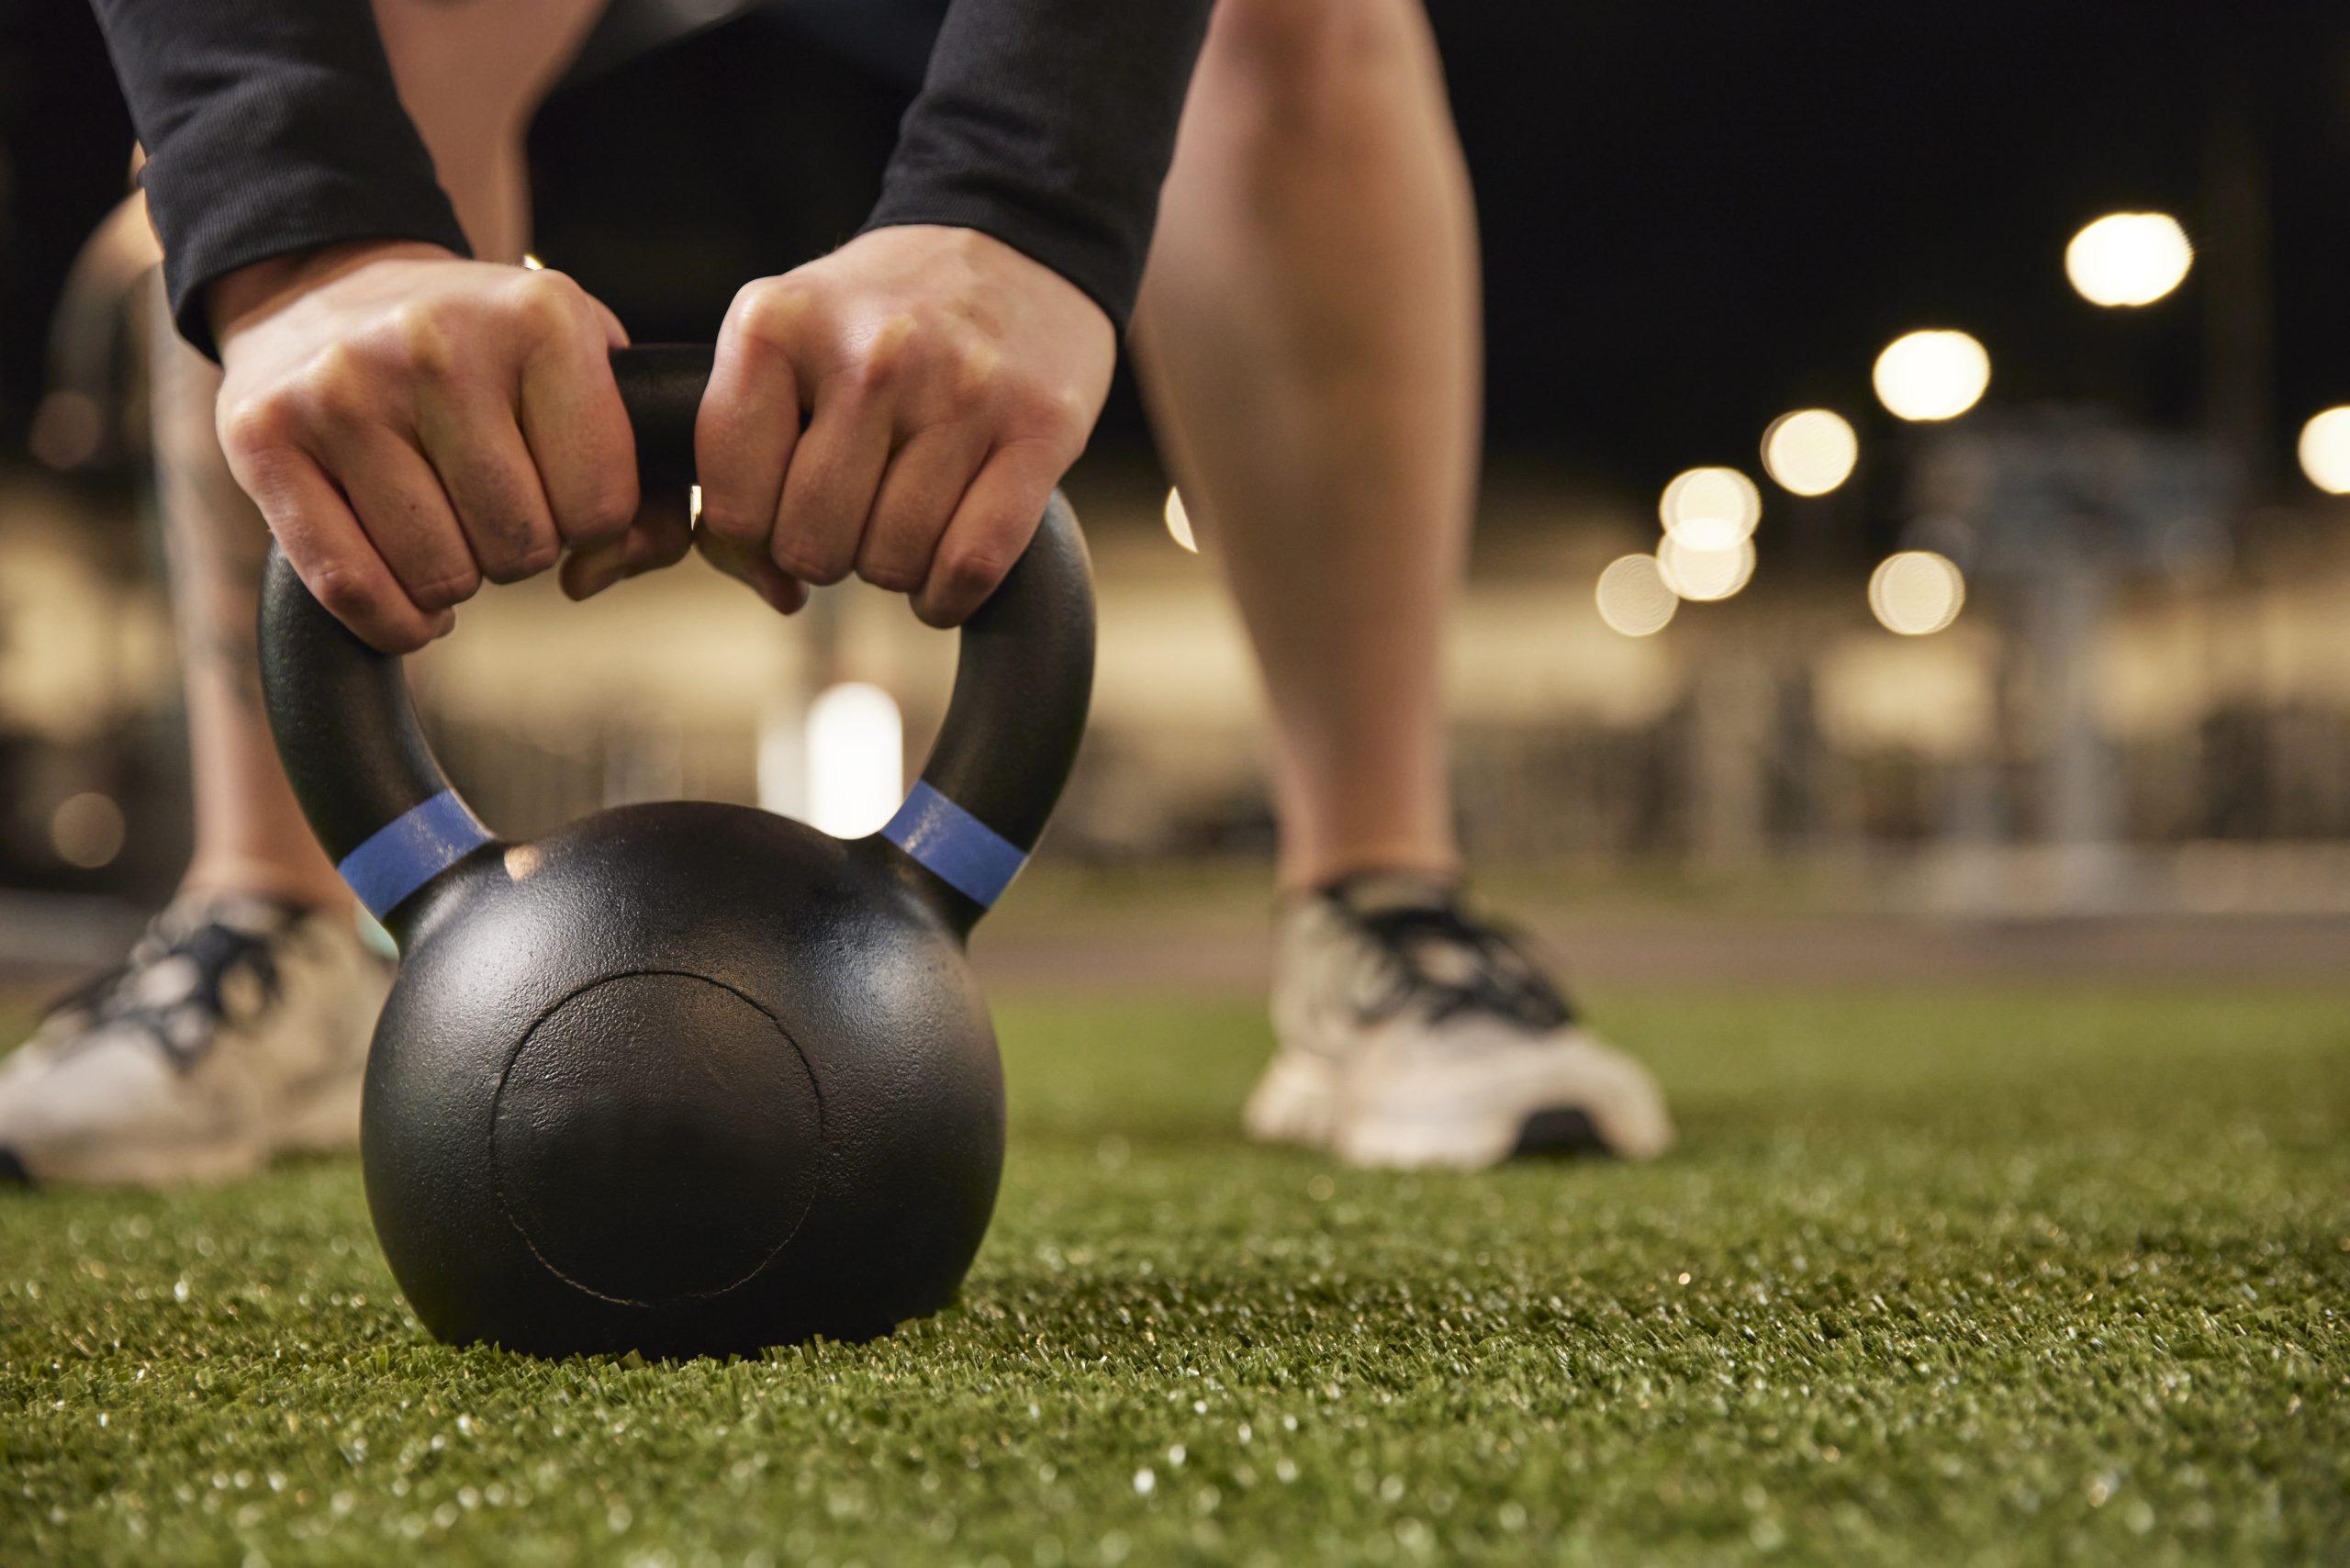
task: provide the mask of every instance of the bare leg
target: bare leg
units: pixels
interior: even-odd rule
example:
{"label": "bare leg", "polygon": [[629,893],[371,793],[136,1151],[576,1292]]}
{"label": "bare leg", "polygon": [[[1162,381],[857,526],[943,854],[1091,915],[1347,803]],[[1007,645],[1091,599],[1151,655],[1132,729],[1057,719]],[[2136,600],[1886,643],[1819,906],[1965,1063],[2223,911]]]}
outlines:
{"label": "bare leg", "polygon": [[[275,756],[262,711],[255,640],[256,589],[269,539],[258,513],[230,477],[213,431],[218,370],[175,337],[157,290],[152,314],[154,429],[161,499],[184,664],[196,812],[196,853],[183,885],[192,891],[259,893],[320,907],[347,900],[341,882],[308,833]],[[553,6],[490,0],[467,5],[379,0],[378,13],[396,73],[477,253],[487,259],[519,259],[527,234],[527,187],[521,139],[540,96],[599,8],[602,0],[566,0]]]}
{"label": "bare leg", "polygon": [[483,260],[519,262],[528,243],[529,187],[523,140],[542,101],[609,0],[375,0],[375,11],[405,106],[420,129],[476,255]]}
{"label": "bare leg", "polygon": [[1192,89],[1139,312],[1136,348],[1147,398],[1203,543],[1225,571],[1255,646],[1271,704],[1281,885],[1295,891],[1359,869],[1456,870],[1441,688],[1444,632],[1462,574],[1475,479],[1481,351],[1473,209],[1432,41],[1416,0],[1222,0]]}
{"label": "bare leg", "polygon": [[195,808],[196,852],[183,882],[185,890],[206,894],[253,893],[319,908],[348,901],[334,868],[311,836],[277,760],[261,709],[255,629],[257,587],[269,537],[255,509],[229,476],[212,430],[219,372],[175,336],[158,281],[151,304],[154,454],[185,694]]}

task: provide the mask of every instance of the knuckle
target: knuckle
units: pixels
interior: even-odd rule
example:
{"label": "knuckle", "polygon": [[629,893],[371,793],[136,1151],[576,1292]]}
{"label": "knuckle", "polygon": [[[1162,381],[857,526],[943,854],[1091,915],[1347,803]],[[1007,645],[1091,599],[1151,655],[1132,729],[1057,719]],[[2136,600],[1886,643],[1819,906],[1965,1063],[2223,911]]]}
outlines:
{"label": "knuckle", "polygon": [[946,389],[957,403],[965,407],[983,403],[993,394],[1004,373],[1004,353],[995,343],[981,339],[964,342],[951,353],[944,371]]}
{"label": "knuckle", "polygon": [[561,555],[561,545],[553,539],[531,538],[496,553],[494,560],[485,565],[484,574],[490,581],[502,584],[518,581],[539,575],[555,566]]}
{"label": "knuckle", "polygon": [[1013,561],[1008,554],[992,544],[970,544],[943,550],[937,571],[948,591],[959,597],[968,595],[983,596],[993,589],[1008,572]]}
{"label": "knuckle", "polygon": [[418,303],[399,307],[391,317],[390,329],[393,350],[401,366],[412,375],[431,380],[448,379],[457,372],[460,355],[459,336],[439,312]]}
{"label": "knuckle", "polygon": [[483,580],[478,568],[468,567],[425,577],[410,589],[409,596],[419,607],[431,611],[451,609],[469,599],[478,591]]}
{"label": "knuckle", "polygon": [[560,273],[526,273],[512,286],[512,320],[520,329],[523,343],[557,343],[582,353],[600,350],[605,338],[586,291]]}
{"label": "knuckle", "polygon": [[586,522],[591,536],[611,536],[626,531],[639,509],[639,497],[633,479],[622,478],[612,482],[610,487],[599,493],[589,503]]}
{"label": "knuckle", "polygon": [[697,527],[716,538],[740,544],[755,544],[765,538],[770,520],[759,516],[738,505],[731,498],[717,498],[705,492]]}
{"label": "knuckle", "polygon": [[272,394],[243,398],[232,407],[224,408],[218,420],[218,434],[224,452],[234,457],[252,459],[261,457],[295,442],[299,426],[290,401]]}
{"label": "knuckle", "polygon": [[916,365],[923,350],[922,325],[912,316],[901,313],[883,320],[866,339],[842,375],[852,393],[870,399],[899,386]]}
{"label": "knuckle", "polygon": [[913,607],[917,618],[931,628],[945,630],[958,624],[966,613],[943,595],[926,589],[914,599]]}
{"label": "knuckle", "polygon": [[588,491],[564,521],[564,532],[568,538],[581,542],[598,542],[611,539],[626,532],[640,508],[636,483],[632,475],[615,475]]}
{"label": "knuckle", "polygon": [[349,621],[369,616],[375,608],[375,598],[360,576],[336,565],[326,565],[313,568],[307,576],[307,585],[319,603],[340,620]]}
{"label": "knuckle", "polygon": [[551,268],[522,271],[511,284],[513,308],[526,321],[545,330],[564,330],[581,321],[587,310],[587,298],[581,287],[567,274]]}
{"label": "knuckle", "polygon": [[420,652],[435,639],[431,631],[414,628],[404,622],[381,624],[363,638],[383,652],[402,655]]}
{"label": "knuckle", "polygon": [[868,554],[858,562],[857,575],[861,579],[887,592],[910,594],[921,586],[925,575],[919,566],[902,558],[879,557]]}
{"label": "knuckle", "polygon": [[308,381],[315,389],[356,389],[372,377],[371,354],[363,351],[357,339],[344,338],[327,344],[311,358],[308,366]]}
{"label": "knuckle", "polygon": [[779,350],[789,349],[799,339],[801,326],[814,303],[807,286],[787,279],[761,279],[746,285],[739,291],[730,310],[739,333],[753,345]]}
{"label": "knuckle", "polygon": [[848,564],[838,550],[825,541],[804,534],[778,535],[771,549],[771,557],[781,571],[801,581],[827,586],[840,581],[848,574]]}
{"label": "knuckle", "polygon": [[1001,403],[1014,429],[1058,442],[1081,433],[1084,421],[1080,398],[1072,390],[1029,380],[1018,380],[1003,385]]}
{"label": "knuckle", "polygon": [[291,397],[301,423],[326,430],[344,431],[374,421],[378,399],[374,377],[360,365],[358,353],[347,344],[337,343],[322,353]]}

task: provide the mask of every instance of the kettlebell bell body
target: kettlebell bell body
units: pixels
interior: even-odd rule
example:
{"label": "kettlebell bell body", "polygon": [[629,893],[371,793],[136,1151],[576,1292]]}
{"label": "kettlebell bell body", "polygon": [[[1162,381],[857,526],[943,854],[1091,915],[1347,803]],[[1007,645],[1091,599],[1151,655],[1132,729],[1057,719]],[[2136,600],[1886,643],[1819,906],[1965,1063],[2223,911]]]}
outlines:
{"label": "kettlebell bell body", "polygon": [[[449,787],[419,732],[397,659],[370,651],[316,604],[283,557],[273,554],[262,604],[263,677],[273,730],[307,816],[348,879],[399,941],[403,966],[379,1023],[366,1070],[361,1148],[370,1211],[395,1277],[433,1335],[543,1355],[636,1350],[654,1357],[744,1352],[812,1337],[869,1338],[949,1301],[980,1244],[992,1211],[1003,1152],[1004,1089],[991,1025],[963,940],[1033,846],[1072,760],[1091,687],[1091,584],[1075,521],[1057,496],[1029,552],[964,633],[954,697],[923,779],[888,828],[851,842],[758,810],[710,802],[660,802],[600,812],[530,843],[496,838]],[[647,485],[682,482],[709,350],[637,348],[614,355]]]}

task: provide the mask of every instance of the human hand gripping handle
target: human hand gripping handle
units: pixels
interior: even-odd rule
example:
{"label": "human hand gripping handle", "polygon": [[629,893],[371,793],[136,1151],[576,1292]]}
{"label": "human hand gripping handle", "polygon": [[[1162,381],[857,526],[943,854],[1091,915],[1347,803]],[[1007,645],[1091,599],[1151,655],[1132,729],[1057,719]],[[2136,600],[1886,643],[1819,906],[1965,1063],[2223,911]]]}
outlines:
{"label": "human hand gripping handle", "polygon": [[[1090,700],[1095,634],[1090,566],[1074,515],[1056,491],[1028,549],[985,605],[964,624],[951,703],[919,782],[890,825],[859,844],[860,852],[884,856],[956,931],[968,931],[1033,849],[1072,765]],[[452,788],[421,734],[397,656],[371,649],[317,602],[280,550],[273,548],[261,596],[261,653],[267,712],[280,755],[311,827],[364,902],[404,941],[458,867],[480,865],[503,847]],[[680,345],[615,350],[611,362],[632,426],[643,493],[690,482],[696,415],[712,366],[710,348]]]}

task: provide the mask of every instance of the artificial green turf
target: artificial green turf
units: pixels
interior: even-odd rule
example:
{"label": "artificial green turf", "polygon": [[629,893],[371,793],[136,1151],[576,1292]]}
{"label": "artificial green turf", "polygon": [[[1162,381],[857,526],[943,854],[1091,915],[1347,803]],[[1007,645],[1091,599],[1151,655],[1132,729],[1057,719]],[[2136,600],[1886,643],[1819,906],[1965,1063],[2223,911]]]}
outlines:
{"label": "artificial green turf", "polygon": [[1263,1047],[1252,1005],[1133,1002],[1004,1008],[1016,1126],[998,1224],[959,1308],[870,1347],[815,1346],[729,1365],[539,1364],[425,1341],[378,1260],[351,1166],[319,1163],[203,1195],[0,1195],[0,1561],[816,1563],[1416,1561],[2244,1563],[2350,1557],[2350,994],[2076,989],[1992,995],[1893,991],[1614,999],[1602,1022],[1643,1046],[1675,1092],[1686,1143],[1658,1166],[1546,1165],[1479,1177],[1363,1175],[1237,1142],[1232,1110]]}

